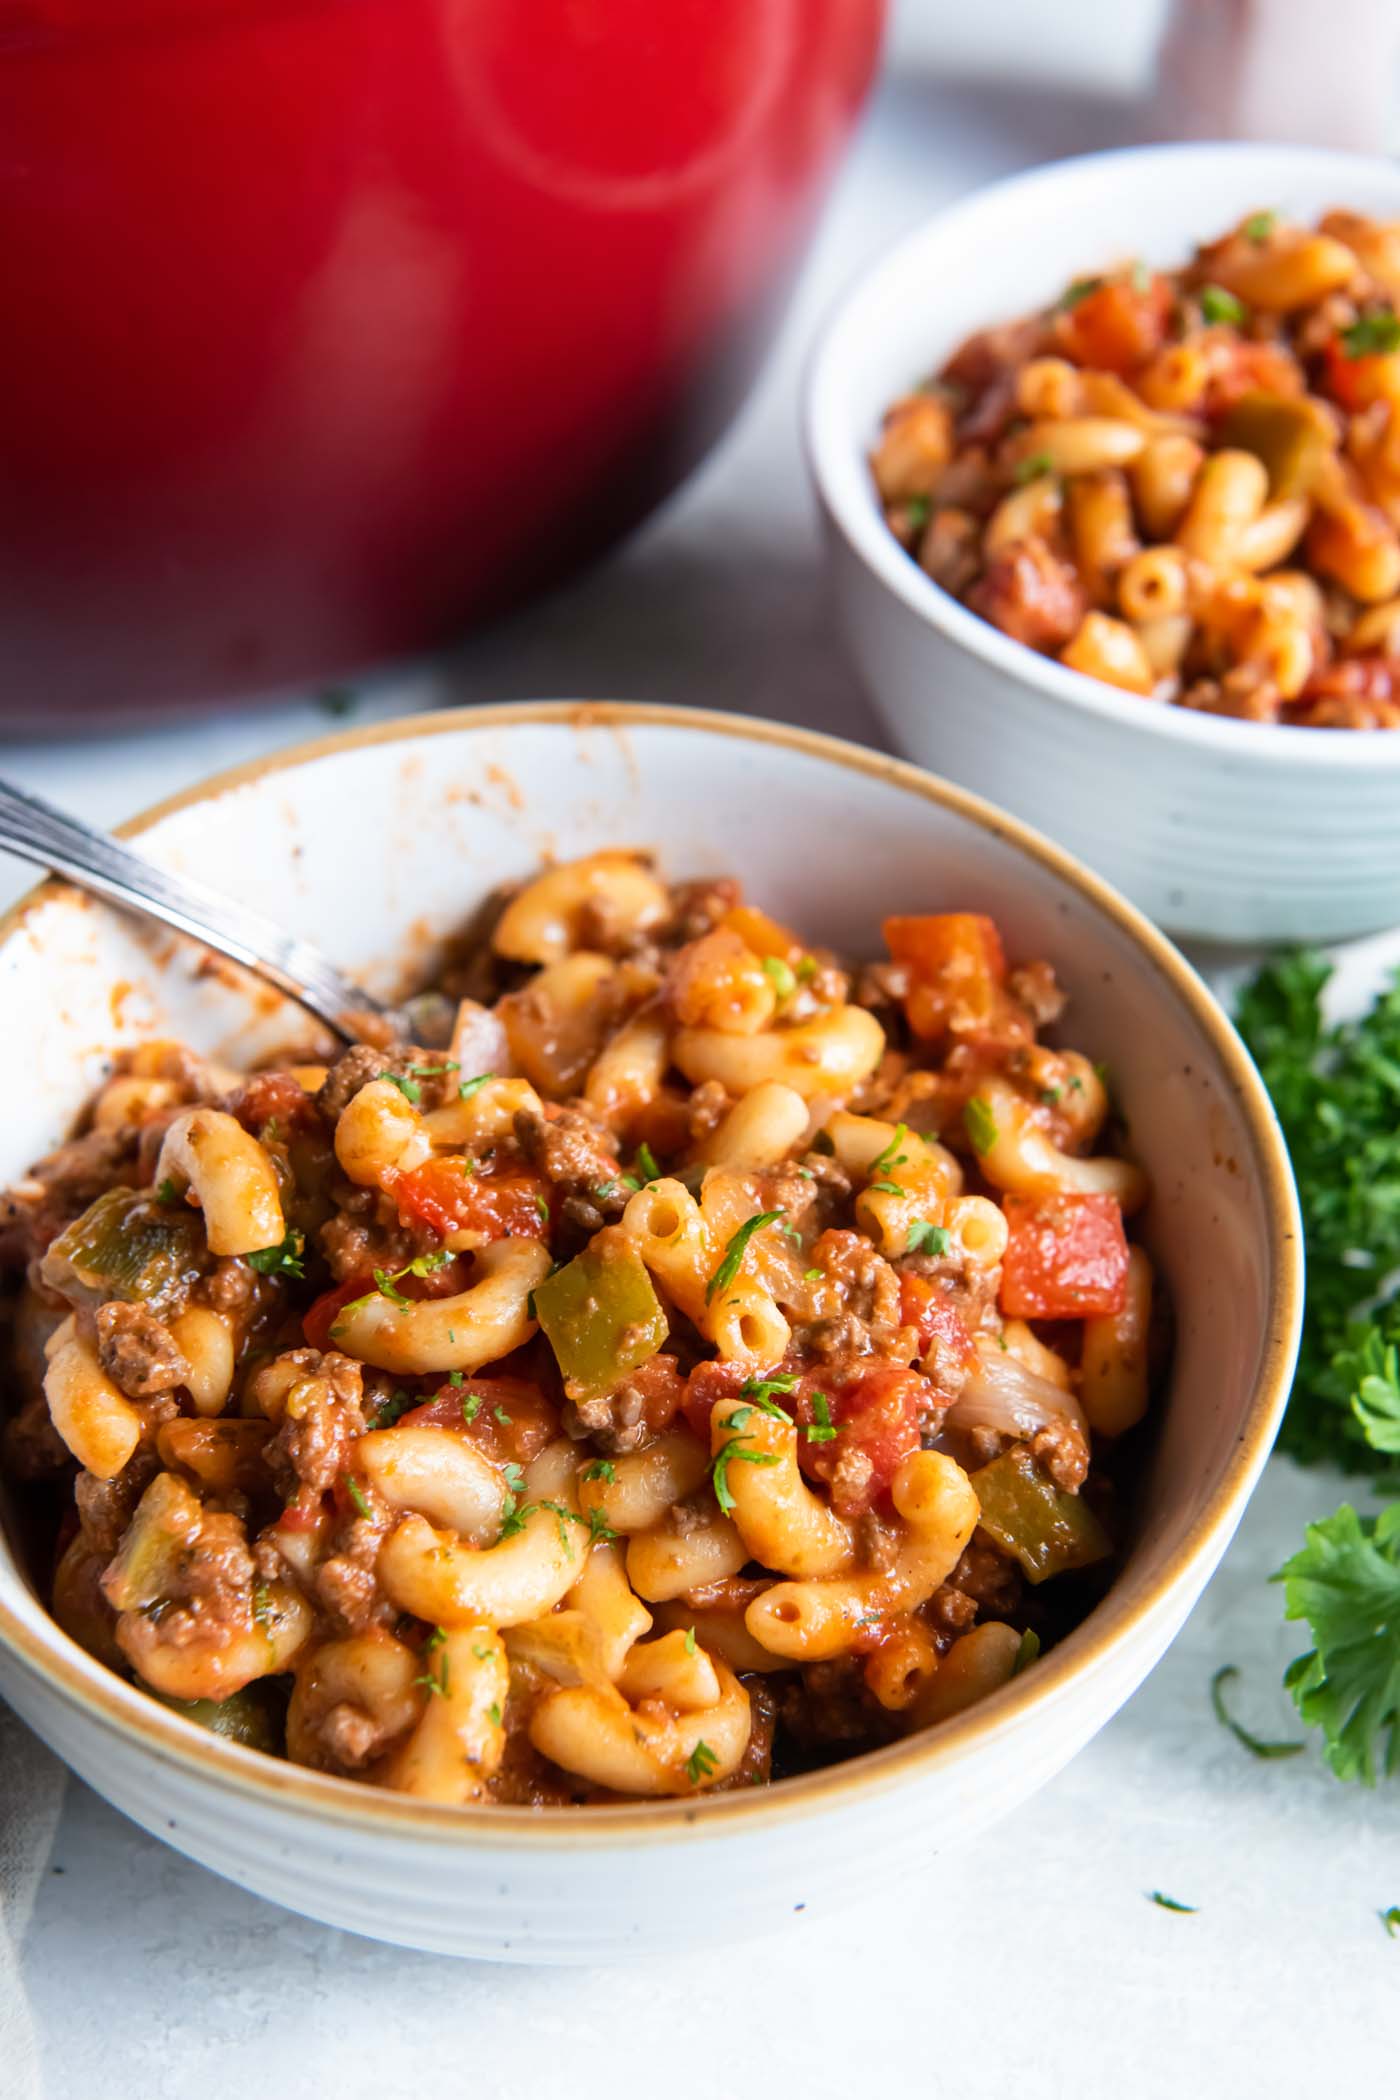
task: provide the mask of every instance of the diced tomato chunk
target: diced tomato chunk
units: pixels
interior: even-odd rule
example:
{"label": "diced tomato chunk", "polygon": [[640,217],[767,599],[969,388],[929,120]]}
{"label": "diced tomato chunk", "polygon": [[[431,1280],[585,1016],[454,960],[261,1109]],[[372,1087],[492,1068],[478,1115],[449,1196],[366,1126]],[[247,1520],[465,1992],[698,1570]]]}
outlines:
{"label": "diced tomato chunk", "polygon": [[745,1373],[736,1367],[713,1360],[704,1360],[694,1366],[687,1379],[680,1409],[686,1423],[709,1449],[711,1412],[717,1400],[734,1398],[745,1381]]}
{"label": "diced tomato chunk", "polygon": [[479,1232],[491,1240],[507,1237],[543,1239],[550,1226],[545,1184],[537,1175],[523,1172],[492,1174],[469,1170],[468,1163],[458,1156],[436,1157],[407,1172],[393,1176],[387,1188],[402,1216],[424,1225],[443,1238],[460,1231]]}
{"label": "diced tomato chunk", "polygon": [[361,1274],[353,1277],[317,1297],[302,1317],[304,1338],[310,1347],[324,1351],[330,1346],[330,1331],[343,1308],[353,1300],[375,1290],[373,1274]]}
{"label": "diced tomato chunk", "polygon": [[907,1273],[900,1276],[901,1324],[916,1329],[919,1341],[920,1355],[926,1357],[936,1349],[938,1360],[947,1359],[950,1370],[970,1369],[976,1358],[975,1346],[964,1320],[945,1290],[929,1278],[913,1273]]}
{"label": "diced tomato chunk", "polygon": [[[856,1447],[871,1461],[868,1475],[853,1478],[835,1506],[846,1518],[865,1513],[886,1492],[902,1459],[920,1446],[922,1413],[941,1404],[933,1387],[920,1373],[905,1366],[878,1364],[836,1385],[817,1372],[806,1374],[793,1394],[781,1398],[800,1425],[797,1453],[802,1470],[814,1479],[831,1484],[845,1455]],[[815,1427],[816,1438],[802,1432]],[[835,1427],[835,1436],[822,1433]]]}
{"label": "diced tomato chunk", "polygon": [[1324,386],[1329,395],[1350,413],[1356,413],[1377,401],[1393,399],[1397,359],[1393,353],[1374,352],[1351,357],[1340,335],[1333,335],[1327,342],[1324,355]]}
{"label": "diced tomato chunk", "polygon": [[1119,1203],[1106,1194],[1061,1194],[1039,1199],[1009,1195],[1003,1199],[1010,1235],[1003,1263],[1000,1301],[1003,1312],[1011,1317],[1033,1319],[1082,1318],[1119,1312],[1126,1301],[1128,1250]]}
{"label": "diced tomato chunk", "polygon": [[1112,281],[1089,292],[1055,317],[1055,334],[1063,354],[1079,365],[1126,375],[1148,361],[1163,344],[1174,298],[1170,281],[1156,274],[1141,288],[1129,282]]}
{"label": "diced tomato chunk", "polygon": [[527,1463],[560,1434],[559,1411],[535,1383],[516,1377],[463,1373],[460,1384],[444,1383],[433,1398],[399,1418],[404,1426],[432,1426],[462,1432],[493,1461]]}
{"label": "diced tomato chunk", "polygon": [[884,936],[893,959],[908,965],[915,979],[904,1005],[910,1026],[921,1038],[936,1039],[954,1027],[964,1032],[990,1023],[999,1007],[1006,971],[1004,955],[998,929],[991,919],[975,912],[890,917],[884,923]]}

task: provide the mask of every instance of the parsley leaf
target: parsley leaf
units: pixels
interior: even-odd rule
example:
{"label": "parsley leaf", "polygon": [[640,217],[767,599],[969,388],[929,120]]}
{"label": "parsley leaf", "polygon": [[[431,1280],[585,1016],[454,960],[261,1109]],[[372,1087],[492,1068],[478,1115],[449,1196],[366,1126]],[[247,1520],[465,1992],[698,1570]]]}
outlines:
{"label": "parsley leaf", "polygon": [[[750,1402],[764,1412],[790,1422],[792,1418],[772,1397],[776,1393],[788,1394],[796,1388],[798,1381],[797,1374],[787,1374],[769,1378],[750,1378],[740,1387],[739,1400]],[[747,1421],[751,1409],[746,1408],[739,1411],[742,1419],[737,1422],[741,1428]],[[738,1417],[731,1414],[726,1425],[735,1423]]]}
{"label": "parsley leaf", "polygon": [[965,1104],[963,1120],[966,1131],[975,1152],[980,1156],[985,1155],[995,1146],[999,1133],[993,1112],[987,1102],[981,1096],[973,1094]]}
{"label": "parsley leaf", "polygon": [[700,1738],[696,1743],[690,1755],[686,1760],[684,1769],[692,1785],[698,1785],[701,1779],[708,1776],[716,1769],[718,1762],[717,1754]]}
{"label": "parsley leaf", "polygon": [[1373,1785],[1378,1767],[1386,1777],[1400,1771],[1400,1501],[1374,1519],[1362,1519],[1345,1503],[1329,1519],[1307,1526],[1305,1545],[1281,1569],[1288,1619],[1307,1619],[1316,1645],[1290,1665],[1284,1680],[1306,1725],[1323,1728],[1328,1762],[1336,1776]]}
{"label": "parsley leaf", "polygon": [[341,1478],[346,1494],[360,1517],[364,1519],[371,1518],[371,1509],[360,1485],[352,1475],[344,1473]]}
{"label": "parsley leaf", "polygon": [[1012,1677],[1017,1676],[1039,1658],[1041,1651],[1041,1642],[1034,1629],[1027,1628],[1023,1633],[1012,1666]]}
{"label": "parsley leaf", "polygon": [[946,1255],[950,1244],[950,1235],[946,1228],[934,1225],[922,1220],[916,1220],[908,1227],[906,1251],[911,1254],[925,1252],[937,1258]]}
{"label": "parsley leaf", "polygon": [[1394,1341],[1387,1342],[1376,1325],[1351,1330],[1353,1338],[1332,1358],[1334,1367],[1352,1388],[1351,1409],[1372,1449],[1387,1455],[1400,1455],[1400,1353]]}
{"label": "parsley leaf", "polygon": [[1346,357],[1352,360],[1372,354],[1390,354],[1400,348],[1400,318],[1389,309],[1378,309],[1365,314],[1341,331],[1341,340]]}
{"label": "parsley leaf", "polygon": [[1248,309],[1238,297],[1224,288],[1214,284],[1207,284],[1200,292],[1200,305],[1203,318],[1207,323],[1243,327],[1248,319]]}
{"label": "parsley leaf", "polygon": [[401,1092],[405,1099],[415,1106],[421,1104],[422,1088],[413,1077],[393,1073],[385,1069],[375,1075],[377,1079],[385,1080]]}
{"label": "parsley leaf", "polygon": [[465,1395],[462,1401],[462,1413],[464,1421],[469,1424],[474,1421],[484,1402],[484,1396],[474,1392]]}
{"label": "parsley leaf", "polygon": [[[759,1451],[742,1443],[734,1436],[722,1448],[712,1461],[711,1474],[716,1499],[721,1510],[727,1515],[736,1505],[728,1480],[728,1471],[731,1464],[737,1462],[763,1466],[773,1466],[779,1463],[779,1454]],[[730,1416],[725,1426],[735,1423],[735,1416]]]}
{"label": "parsley leaf", "polygon": [[281,1242],[271,1247],[252,1251],[245,1256],[249,1266],[264,1276],[285,1276],[299,1279],[304,1277],[304,1235],[290,1227]]}
{"label": "parsley leaf", "polygon": [[370,1427],[377,1430],[389,1427],[398,1421],[403,1414],[416,1404],[416,1397],[401,1389],[397,1389],[376,1405],[370,1416]]}
{"label": "parsley leaf", "polygon": [[692,1625],[686,1632],[684,1640],[684,1648],[687,1655],[694,1656],[697,1650],[696,1628]]}
{"label": "parsley leaf", "polygon": [[661,1178],[659,1166],[651,1149],[645,1141],[638,1146],[637,1161],[640,1173],[645,1182],[652,1182]]}
{"label": "parsley leaf", "polygon": [[460,1100],[469,1100],[497,1076],[491,1072],[486,1072],[459,1083],[458,1091]]}
{"label": "parsley leaf", "polygon": [[796,991],[797,979],[791,966],[782,958],[772,955],[761,958],[761,968],[772,984],[779,1001],[785,1001]]}
{"label": "parsley leaf", "polygon": [[614,1484],[616,1479],[616,1471],[614,1463],[607,1459],[599,1458],[591,1461],[581,1470],[580,1478],[584,1481],[602,1480],[608,1484]]}
{"label": "parsley leaf", "polygon": [[1017,463],[1013,475],[1015,485],[1023,487],[1036,480],[1054,472],[1054,460],[1049,452],[1042,450],[1025,457]]}
{"label": "parsley leaf", "polygon": [[1277,213],[1272,210],[1263,210],[1245,220],[1241,229],[1246,239],[1257,245],[1261,245],[1269,240],[1277,221]]}
{"label": "parsley leaf", "polygon": [[439,1269],[453,1258],[446,1249],[419,1255],[395,1273],[379,1268],[374,1269],[375,1290],[351,1301],[341,1309],[329,1331],[333,1340],[346,1313],[371,1302],[376,1295],[383,1295],[402,1312],[406,1312],[412,1302],[397,1286],[408,1276],[422,1277]]}
{"label": "parsley leaf", "polygon": [[170,1177],[164,1177],[156,1187],[155,1196],[157,1203],[166,1207],[173,1206],[179,1199],[178,1191],[174,1182]]}
{"label": "parsley leaf", "polygon": [[841,1425],[834,1424],[831,1419],[829,1400],[824,1393],[816,1392],[811,1395],[811,1402],[814,1419],[812,1423],[804,1426],[803,1433],[810,1442],[817,1443],[832,1441],[839,1434]]}
{"label": "parsley leaf", "polygon": [[1196,1914],[1197,1906],[1185,1904],[1159,1891],[1148,1892],[1150,1901],[1167,1911],[1183,1914]]}
{"label": "parsley leaf", "polygon": [[1266,1741],[1256,1736],[1227,1711],[1224,1700],[1224,1686],[1240,1675],[1237,1665],[1227,1664],[1216,1670],[1210,1681],[1210,1697],[1213,1712],[1218,1722],[1229,1730],[1247,1751],[1259,1759],[1277,1759],[1295,1756],[1306,1747],[1301,1740]]}
{"label": "parsley leaf", "polygon": [[1088,296],[1102,288],[1104,281],[1102,277],[1092,276],[1073,280],[1062,295],[1059,304],[1061,311],[1071,311]]}
{"label": "parsley leaf", "polygon": [[707,1304],[734,1282],[750,1240],[761,1229],[782,1219],[784,1214],[780,1209],[755,1215],[739,1227],[727,1243],[725,1254],[706,1286],[705,1297]]}
{"label": "parsley leaf", "polygon": [[1388,1937],[1393,1938],[1400,1934],[1400,1905],[1393,1905],[1377,1914],[1386,1931]]}

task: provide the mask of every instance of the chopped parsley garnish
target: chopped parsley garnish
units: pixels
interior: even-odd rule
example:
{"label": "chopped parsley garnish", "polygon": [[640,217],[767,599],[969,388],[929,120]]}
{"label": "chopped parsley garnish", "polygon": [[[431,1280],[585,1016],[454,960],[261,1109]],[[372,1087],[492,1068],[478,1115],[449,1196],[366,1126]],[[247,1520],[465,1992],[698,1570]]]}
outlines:
{"label": "chopped parsley garnish", "polygon": [[1077,278],[1068,285],[1059,302],[1061,311],[1071,311],[1086,298],[1103,287],[1104,280],[1099,276]]}
{"label": "chopped parsley garnish", "polygon": [[500,1726],[502,1722],[502,1713],[499,1703],[493,1701],[487,1710],[489,1719],[494,1726]]}
{"label": "chopped parsley garnish", "polygon": [[[737,1462],[763,1466],[773,1466],[779,1463],[778,1454],[758,1451],[731,1438],[714,1458],[711,1473],[716,1499],[721,1510],[727,1515],[736,1506],[728,1481],[728,1471],[731,1464]],[[735,1417],[731,1416],[725,1426],[733,1425]]]}
{"label": "chopped parsley garnish", "polygon": [[789,999],[796,989],[797,980],[794,971],[786,961],[776,956],[766,956],[761,959],[761,968],[772,984],[779,1001]]}
{"label": "chopped parsley garnish", "polygon": [[1034,1629],[1028,1628],[1023,1632],[1012,1666],[1012,1677],[1018,1675],[1039,1658],[1041,1651],[1041,1642]]}
{"label": "chopped parsley garnish", "polygon": [[1058,1085],[1040,1088],[1040,1098],[1043,1104],[1049,1106],[1054,1106],[1061,1100],[1063,1093],[1063,1088]]}
{"label": "chopped parsley garnish", "polygon": [[1248,309],[1238,297],[1220,285],[1208,284],[1200,292],[1199,301],[1203,319],[1209,324],[1229,325],[1238,328],[1244,326],[1248,318]]}
{"label": "chopped parsley garnish", "polygon": [[1400,1905],[1393,1905],[1377,1913],[1379,1919],[1386,1931],[1388,1937],[1393,1938],[1400,1934]]}
{"label": "chopped parsley garnish", "polygon": [[348,1497],[360,1517],[367,1520],[371,1517],[371,1509],[358,1482],[348,1473],[343,1473],[341,1479]]}
{"label": "chopped parsley garnish", "polygon": [[1224,1687],[1240,1675],[1237,1665],[1227,1664],[1217,1670],[1210,1680],[1210,1696],[1213,1713],[1218,1722],[1229,1730],[1249,1753],[1259,1759],[1281,1759],[1299,1754],[1306,1746],[1301,1739],[1269,1741],[1257,1737],[1227,1711],[1224,1699]]}
{"label": "chopped parsley garnish", "polygon": [[459,1083],[458,1093],[461,1100],[469,1100],[487,1084],[498,1076],[491,1072],[486,1072]]}
{"label": "chopped parsley garnish", "polygon": [[923,1220],[915,1220],[908,1228],[906,1250],[910,1254],[927,1253],[938,1259],[946,1255],[950,1244],[950,1235],[946,1228],[931,1224]]}
{"label": "chopped parsley garnish", "polygon": [[600,1480],[613,1485],[616,1479],[616,1468],[611,1460],[600,1458],[591,1461],[583,1468],[580,1477],[584,1481]]}
{"label": "chopped parsley garnish", "polygon": [[519,1463],[514,1461],[506,1461],[500,1469],[511,1493],[517,1495],[523,1493],[525,1485],[523,1469]]}
{"label": "chopped parsley garnish", "polygon": [[385,1069],[376,1074],[376,1078],[387,1081],[399,1091],[409,1103],[416,1106],[421,1104],[422,1090],[416,1079],[410,1076],[396,1074]]}
{"label": "chopped parsley garnish", "polygon": [[997,1143],[999,1132],[992,1109],[981,1096],[972,1095],[965,1105],[963,1119],[966,1132],[975,1152],[980,1156],[987,1154]]}
{"label": "chopped parsley garnish", "polygon": [[1341,331],[1341,340],[1346,357],[1353,360],[1367,355],[1392,353],[1400,348],[1400,319],[1391,309],[1377,309],[1365,314]]}
{"label": "chopped parsley garnish", "polygon": [[909,1140],[908,1126],[902,1120],[896,1126],[891,1138],[872,1162],[870,1170],[871,1177],[882,1173],[885,1169],[907,1163],[908,1153],[901,1149]]}
{"label": "chopped parsley garnish", "polygon": [[454,1388],[460,1388],[464,1381],[464,1373],[459,1369],[451,1371],[448,1375],[448,1384]]}
{"label": "chopped parsley garnish", "polygon": [[629,1174],[617,1176],[595,1186],[592,1192],[596,1199],[601,1201],[610,1198],[620,1189],[625,1189],[630,1193],[638,1190],[642,1185],[638,1178]]}
{"label": "chopped parsley garnish", "polygon": [[178,1193],[174,1180],[165,1176],[157,1186],[155,1192],[156,1201],[161,1205],[166,1207],[173,1206],[178,1200]]}
{"label": "chopped parsley garnish", "polygon": [[707,1304],[734,1282],[750,1240],[760,1229],[780,1221],[785,1215],[780,1209],[754,1216],[739,1227],[727,1243],[725,1254],[706,1286],[705,1297]]}
{"label": "chopped parsley garnish", "polygon": [[370,1418],[370,1426],[376,1430],[389,1427],[398,1421],[403,1414],[416,1404],[415,1396],[401,1389],[397,1389],[377,1404]]}
{"label": "chopped parsley garnish", "polygon": [[281,1242],[272,1247],[252,1251],[245,1256],[249,1266],[264,1276],[285,1276],[299,1279],[304,1277],[304,1235],[290,1227]]}
{"label": "chopped parsley garnish", "polygon": [[652,1182],[661,1178],[659,1166],[649,1145],[644,1140],[638,1147],[637,1160],[640,1173],[645,1182]]}
{"label": "chopped parsley garnish", "polygon": [[537,1210],[542,1222],[547,1226],[550,1221],[550,1210],[548,1202],[542,1193],[536,1192],[534,1199]]}
{"label": "chopped parsley garnish", "polygon": [[902,1186],[895,1182],[886,1178],[882,1178],[871,1182],[869,1186],[872,1190],[897,1196],[901,1196],[907,1193]]}
{"label": "chopped parsley garnish", "polygon": [[810,1283],[822,1280],[825,1273],[820,1269],[814,1267],[805,1271],[803,1280]]}
{"label": "chopped parsley garnish", "polygon": [[795,975],[798,983],[809,983],[816,975],[818,966],[814,956],[807,954],[802,957],[795,967]]}
{"label": "chopped parsley garnish", "polygon": [[487,1662],[493,1660],[496,1652],[492,1646],[483,1646],[474,1643],[472,1650],[473,1655],[478,1661]]}
{"label": "chopped parsley garnish", "polygon": [[265,1582],[259,1581],[253,1585],[251,1600],[251,1613],[254,1620],[260,1627],[266,1628],[270,1622],[271,1612],[271,1601],[269,1588]]}
{"label": "chopped parsley garnish", "polygon": [[1241,229],[1246,239],[1259,246],[1268,241],[1277,222],[1277,213],[1272,210],[1263,210],[1245,220]]}
{"label": "chopped parsley garnish", "polygon": [[453,1258],[446,1249],[418,1255],[396,1273],[379,1268],[374,1269],[375,1290],[351,1301],[341,1309],[330,1329],[330,1334],[333,1338],[346,1314],[371,1302],[376,1295],[383,1295],[402,1312],[406,1312],[412,1302],[397,1286],[408,1276],[423,1277],[441,1268]]}
{"label": "chopped parsley garnish", "polygon": [[693,1657],[697,1651],[696,1628],[692,1625],[685,1634],[684,1644],[685,1652]]}
{"label": "chopped parsley garnish", "polygon": [[825,1393],[817,1392],[811,1395],[811,1403],[814,1419],[812,1423],[804,1426],[802,1432],[810,1442],[816,1443],[832,1441],[840,1432],[840,1425],[834,1424],[831,1419],[829,1401]]}
{"label": "chopped parsley garnish", "polygon": [[602,1543],[610,1543],[616,1540],[618,1535],[614,1528],[610,1525],[602,1509],[595,1506],[589,1513],[586,1520],[589,1528],[589,1547]]}
{"label": "chopped parsley garnish", "polygon": [[1042,450],[1030,455],[1018,462],[1014,470],[1013,479],[1016,485],[1023,487],[1054,472],[1054,460],[1049,452]]}
{"label": "chopped parsley garnish", "polygon": [[[449,1658],[445,1653],[441,1658],[440,1675],[429,1668],[413,1679],[413,1683],[423,1687],[431,1694],[446,1696],[449,1689]],[[424,1656],[430,1656],[445,1643],[447,1637],[443,1628],[435,1627],[428,1636],[424,1645]]]}
{"label": "chopped parsley garnish", "polygon": [[473,1392],[465,1395],[461,1404],[464,1422],[470,1424],[475,1420],[484,1402],[484,1396],[479,1393]]}
{"label": "chopped parsley garnish", "polygon": [[[796,1388],[798,1381],[797,1374],[786,1374],[775,1377],[749,1379],[741,1386],[738,1397],[769,1414],[788,1421],[793,1418],[771,1397],[777,1393],[788,1394]],[[751,1410],[747,1408],[741,1411],[745,1423]],[[732,1415],[727,1420],[732,1423],[737,1418]]]}
{"label": "chopped parsley garnish", "polygon": [[497,1402],[492,1408],[492,1414],[495,1421],[502,1427],[511,1426],[514,1418]]}
{"label": "chopped parsley garnish", "polygon": [[1198,1907],[1183,1903],[1159,1891],[1150,1891],[1149,1896],[1150,1901],[1167,1911],[1183,1914],[1196,1914]]}
{"label": "chopped parsley garnish", "polygon": [[927,523],[931,510],[930,500],[927,496],[917,495],[906,499],[903,506],[904,514],[908,526],[915,530],[921,530]]}
{"label": "chopped parsley garnish", "polygon": [[707,1777],[718,1767],[718,1756],[701,1738],[696,1743],[685,1763],[684,1768],[692,1786],[697,1786],[703,1777]]}

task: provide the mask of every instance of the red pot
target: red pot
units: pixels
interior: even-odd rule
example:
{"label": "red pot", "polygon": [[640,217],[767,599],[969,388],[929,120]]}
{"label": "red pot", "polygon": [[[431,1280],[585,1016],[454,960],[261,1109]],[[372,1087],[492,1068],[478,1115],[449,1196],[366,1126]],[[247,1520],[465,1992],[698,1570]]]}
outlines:
{"label": "red pot", "polygon": [[0,0],[0,719],[13,724],[163,706],[321,676],[435,641],[558,577],[636,522],[692,466],[737,408],[779,312],[806,233],[872,73],[883,0]]}

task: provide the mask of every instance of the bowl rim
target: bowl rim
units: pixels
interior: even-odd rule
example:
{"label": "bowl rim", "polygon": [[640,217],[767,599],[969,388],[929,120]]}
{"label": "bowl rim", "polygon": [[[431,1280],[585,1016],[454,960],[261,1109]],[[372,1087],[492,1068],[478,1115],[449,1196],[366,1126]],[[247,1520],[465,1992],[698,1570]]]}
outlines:
{"label": "bowl rim", "polygon": [[[1129,163],[1169,174],[1172,164],[1213,157],[1241,166],[1270,163],[1343,178],[1364,175],[1393,189],[1400,210],[1400,165],[1388,158],[1338,149],[1237,140],[1163,142],[1080,154],[1025,170],[981,186],[922,220],[852,278],[829,305],[808,356],[802,382],[802,431],[808,469],[824,510],[856,558],[901,602],[952,645],[1014,682],[1147,738],[1158,736],[1220,756],[1264,758],[1276,766],[1400,770],[1400,738],[1340,729],[1311,729],[1303,736],[1291,726],[1242,722],[1172,705],[1151,704],[1045,657],[980,618],[929,578],[898,544],[868,496],[870,485],[862,435],[849,438],[840,368],[864,330],[864,315],[890,285],[923,268],[944,237],[964,231],[981,216],[996,221],[1032,193],[1112,183],[1116,172]],[[922,368],[915,343],[909,360],[911,374]],[[849,478],[853,442],[858,479]]]}
{"label": "bowl rim", "polygon": [[[1226,1014],[1186,958],[1145,916],[1065,850],[988,802],[901,759],[804,728],[716,711],[648,703],[574,700],[511,702],[414,714],[299,743],[204,779],[116,827],[118,836],[136,837],[174,813],[341,753],[452,735],[548,725],[623,734],[636,725],[759,743],[872,777],[951,812],[1017,849],[1031,865],[1058,878],[1129,938],[1201,1030],[1237,1103],[1266,1202],[1269,1288],[1259,1373],[1228,1461],[1159,1578],[1128,1610],[1112,1594],[1035,1668],[960,1717],[893,1744],[763,1789],[576,1809],[426,1803],[279,1760],[216,1737],[166,1708],[77,1647],[41,1605],[41,1624],[31,1627],[0,1596],[0,1645],[24,1672],[134,1750],[253,1804],[293,1806],[321,1822],[378,1837],[394,1833],[487,1850],[551,1849],[567,1834],[570,1847],[595,1850],[701,1834],[732,1837],[913,1782],[951,1764],[1035,1706],[1064,1703],[1080,1679],[1098,1673],[1144,1629],[1151,1630],[1204,1563],[1203,1582],[1226,1545],[1273,1444],[1290,1386],[1302,1317],[1302,1228],[1287,1150],[1262,1081]],[[52,877],[29,890],[0,919],[0,949],[9,944],[43,905],[72,891]]]}

